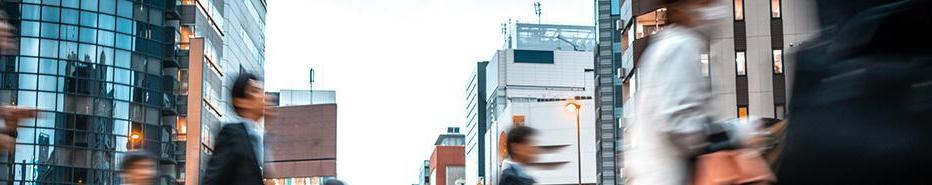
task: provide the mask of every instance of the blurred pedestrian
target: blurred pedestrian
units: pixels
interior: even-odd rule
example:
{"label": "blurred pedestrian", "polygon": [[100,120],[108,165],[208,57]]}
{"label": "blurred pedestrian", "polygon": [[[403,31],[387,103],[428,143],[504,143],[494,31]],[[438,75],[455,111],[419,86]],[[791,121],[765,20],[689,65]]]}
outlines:
{"label": "blurred pedestrian", "polygon": [[823,28],[817,37],[798,46],[795,56],[796,61],[788,114],[789,119],[777,174],[782,184],[932,184],[932,122],[932,43],[932,0],[817,0],[818,22]]}
{"label": "blurred pedestrian", "polygon": [[331,180],[327,180],[324,184],[325,185],[344,185],[344,183],[342,181],[334,179],[329,179]]}
{"label": "blurred pedestrian", "polygon": [[709,83],[701,71],[700,56],[709,44],[709,40],[718,23],[730,15],[727,6],[715,0],[662,0],[663,6],[667,7],[666,20],[671,24],[666,26],[652,38],[639,63],[639,90],[636,95],[633,120],[627,127],[625,139],[629,141],[624,151],[626,179],[631,185],[687,185],[692,171],[690,159],[702,154],[737,148],[748,138],[752,130],[747,122],[732,122],[732,124],[721,124],[713,123],[710,110],[706,107],[712,94]]}
{"label": "blurred pedestrian", "polygon": [[24,119],[33,118],[37,116],[37,110],[33,109],[16,107],[12,106],[0,106],[0,119],[1,117],[6,124],[0,125],[0,151],[10,151],[14,148],[17,132],[16,133],[20,121]]}
{"label": "blurred pedestrian", "polygon": [[532,185],[537,182],[533,177],[526,173],[525,166],[536,160],[536,156],[538,152],[535,136],[537,135],[537,131],[532,128],[525,126],[516,126],[508,131],[506,141],[506,148],[509,158],[506,162],[507,166],[502,172],[499,185]]}
{"label": "blurred pedestrian", "polygon": [[154,185],[157,174],[156,166],[157,164],[157,158],[152,154],[145,152],[130,152],[125,154],[120,165],[121,170],[120,175],[123,180],[123,185]]}
{"label": "blurred pedestrian", "polygon": [[261,83],[257,77],[249,73],[243,72],[236,77],[231,89],[231,95],[238,122],[225,124],[218,135],[215,144],[214,153],[208,163],[203,184],[208,185],[263,185],[264,143],[264,132],[260,123],[264,116],[272,110],[268,103]]}

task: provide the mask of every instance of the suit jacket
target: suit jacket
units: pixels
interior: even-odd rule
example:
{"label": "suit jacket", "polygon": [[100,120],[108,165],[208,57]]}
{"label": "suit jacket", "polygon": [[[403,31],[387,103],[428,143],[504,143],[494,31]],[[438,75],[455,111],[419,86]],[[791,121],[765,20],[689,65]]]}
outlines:
{"label": "suit jacket", "polygon": [[512,167],[509,167],[502,171],[501,179],[499,183],[499,185],[532,185],[537,182],[533,179],[533,178],[521,175],[520,174],[516,168]]}
{"label": "suit jacket", "polygon": [[244,123],[238,124],[226,124],[221,130],[216,140],[214,154],[209,160],[204,179],[202,184],[207,185],[263,185],[262,172],[258,164],[258,161]]}

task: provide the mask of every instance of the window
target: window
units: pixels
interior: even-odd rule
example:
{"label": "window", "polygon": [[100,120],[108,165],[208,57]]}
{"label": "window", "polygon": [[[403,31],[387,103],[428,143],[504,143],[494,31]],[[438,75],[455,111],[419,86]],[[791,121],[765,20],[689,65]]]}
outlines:
{"label": "window", "polygon": [[738,105],[738,118],[741,119],[745,119],[747,118],[749,113],[748,112],[748,107],[744,105],[740,105],[739,107]]}
{"label": "window", "polygon": [[736,64],[736,72],[737,76],[745,76],[747,75],[746,70],[747,67],[746,62],[746,53],[743,51],[738,51],[737,53],[736,51],[736,56],[735,60]]}
{"label": "window", "polygon": [[667,25],[666,18],[666,8],[662,8],[655,11],[638,16],[637,15],[636,22],[635,28],[636,34],[635,36],[637,40],[657,33],[664,27]]}
{"label": "window", "polygon": [[781,49],[777,49],[772,51],[773,59],[773,64],[774,74],[784,74],[783,53]]}
{"label": "window", "polygon": [[771,0],[771,17],[774,18],[779,18],[783,15],[780,14],[782,13],[781,10],[782,6],[781,5],[781,0]]}
{"label": "window", "polygon": [[744,10],[743,1],[745,0],[734,0],[734,19],[737,20],[744,20]]}
{"label": "window", "polygon": [[701,71],[703,75],[703,76],[708,77],[710,76],[710,69],[709,58],[709,54],[702,54],[700,55]]}
{"label": "window", "polygon": [[780,104],[776,105],[775,106],[775,112],[774,117],[777,119],[784,120],[785,118],[785,114],[786,110],[784,105]]}

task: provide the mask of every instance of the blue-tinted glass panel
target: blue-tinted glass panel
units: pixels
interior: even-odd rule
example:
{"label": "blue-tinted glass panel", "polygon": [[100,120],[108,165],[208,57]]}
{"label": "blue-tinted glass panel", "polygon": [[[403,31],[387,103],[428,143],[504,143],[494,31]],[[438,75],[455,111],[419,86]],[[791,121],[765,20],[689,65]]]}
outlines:
{"label": "blue-tinted glass panel", "polygon": [[[53,76],[44,75],[40,75],[39,78],[38,88],[39,90],[50,91],[55,91],[57,86],[57,77]],[[52,96],[51,98],[52,102],[46,105],[50,108],[47,110],[54,110],[55,107],[54,102],[54,96]]]}
{"label": "blue-tinted glass panel", "polygon": [[[19,89],[28,90],[36,90],[37,88],[37,76],[33,74],[19,74]],[[33,101],[31,105],[35,105],[34,104],[35,95],[33,94],[31,98],[32,98]],[[22,97],[17,97],[20,98],[24,98]],[[22,103],[24,102],[19,102]]]}
{"label": "blue-tinted glass panel", "polygon": [[100,27],[100,29],[111,30],[111,31],[115,29],[115,19],[114,17],[109,15],[105,15],[101,14],[99,17],[99,21],[98,23]]}
{"label": "blue-tinted glass panel", "polygon": [[84,27],[80,28],[80,39],[78,39],[82,42],[89,43],[96,43],[97,41],[96,35],[97,37],[96,29],[90,28],[82,28]]}
{"label": "blue-tinted glass panel", "polygon": [[79,16],[78,11],[73,9],[69,9],[65,8],[67,9],[63,9],[61,15],[61,19],[63,23],[74,24],[78,24]]}
{"label": "blue-tinted glass panel", "polygon": [[553,51],[549,51],[527,50],[514,50],[514,63],[531,63],[550,64],[554,64],[554,55]]}
{"label": "blue-tinted glass panel", "polygon": [[77,43],[73,42],[68,42],[64,41],[60,43],[60,58],[64,59],[73,60],[77,60],[78,56]]}
{"label": "blue-tinted glass panel", "polygon": [[56,75],[58,71],[58,64],[57,60],[53,59],[40,59],[39,68],[39,73],[41,74]]}
{"label": "blue-tinted glass panel", "polygon": [[40,20],[40,10],[39,6],[35,5],[23,4],[22,13],[22,19],[31,20]]}
{"label": "blue-tinted glass panel", "polygon": [[135,48],[133,48],[135,41],[131,36],[123,34],[116,34],[116,41],[115,45],[117,48],[129,50],[133,50]]}
{"label": "blue-tinted glass panel", "polygon": [[113,32],[109,31],[101,30],[99,31],[98,32],[98,44],[105,46],[113,47],[114,45],[114,37]]}
{"label": "blue-tinted glass panel", "polygon": [[60,10],[60,8],[46,6],[42,8],[42,19],[43,21],[54,22],[59,22]]}
{"label": "blue-tinted glass panel", "polygon": [[126,0],[119,0],[118,2],[118,6],[117,11],[118,11],[117,15],[122,17],[131,18],[132,18],[133,6],[133,2]]}
{"label": "blue-tinted glass panel", "polygon": [[62,2],[62,6],[73,8],[78,8],[79,6],[79,0],[66,0]]}
{"label": "blue-tinted glass panel", "polygon": [[98,9],[98,1],[96,0],[81,0],[81,9],[93,11],[97,11]]}
{"label": "blue-tinted glass panel", "polygon": [[116,9],[116,5],[115,0],[100,0],[99,3],[100,11],[105,13],[114,14]]}
{"label": "blue-tinted glass panel", "polygon": [[61,39],[62,39],[70,41],[76,41],[78,40],[79,30],[77,26],[62,25],[61,28]]}
{"label": "blue-tinted glass panel", "polygon": [[82,11],[81,14],[81,24],[82,26],[93,27],[97,27],[98,15],[97,17],[98,14],[92,12]]}
{"label": "blue-tinted glass panel", "polygon": [[131,55],[129,51],[117,49],[115,53],[115,66],[120,67],[126,68],[130,68],[131,59]]}
{"label": "blue-tinted glass panel", "polygon": [[132,34],[133,32],[133,24],[134,22],[132,20],[124,18],[117,18],[116,29],[117,32],[128,34]]}
{"label": "blue-tinted glass panel", "polygon": [[45,5],[56,5],[56,6],[61,4],[61,0],[42,0],[42,3]]}
{"label": "blue-tinted glass panel", "polygon": [[21,40],[20,45],[21,45],[20,52],[21,55],[30,56],[38,56],[39,48],[39,40],[35,38],[27,38],[23,37]]}
{"label": "blue-tinted glass panel", "polygon": [[23,36],[29,36],[38,37],[40,32],[39,27],[40,29],[40,24],[37,22],[27,21],[23,21],[21,27],[22,27],[21,34]]}
{"label": "blue-tinted glass panel", "polygon": [[97,58],[101,61],[98,61],[102,64],[108,65],[112,65],[114,61],[114,49],[107,47],[98,47],[98,52],[100,56]]}
{"label": "blue-tinted glass panel", "polygon": [[42,23],[41,26],[41,37],[46,38],[57,39],[59,36],[59,26],[58,24],[48,23]]}
{"label": "blue-tinted glass panel", "polygon": [[[40,92],[39,91],[38,96],[37,108],[41,110],[55,110],[56,94],[54,93]],[[40,86],[42,84],[41,80],[40,82]],[[54,81],[52,81],[53,83],[53,87],[54,85]]]}
{"label": "blue-tinted glass panel", "polygon": [[43,39],[41,39],[40,46],[41,46],[41,50],[40,52],[42,57],[56,58],[59,53],[58,48],[59,50],[59,41],[55,40]]}
{"label": "blue-tinted glass panel", "polygon": [[38,59],[33,57],[20,57],[20,59],[18,63],[18,72],[29,73],[36,73],[38,70]]}
{"label": "blue-tinted glass panel", "polygon": [[79,60],[88,63],[96,63],[97,59],[95,56],[97,56],[97,46],[89,44],[80,44],[79,47],[79,52],[80,52],[79,56]]}

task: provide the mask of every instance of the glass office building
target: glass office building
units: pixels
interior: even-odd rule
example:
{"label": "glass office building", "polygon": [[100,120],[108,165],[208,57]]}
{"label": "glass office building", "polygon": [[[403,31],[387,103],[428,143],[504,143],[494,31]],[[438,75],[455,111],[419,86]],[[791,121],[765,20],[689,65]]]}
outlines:
{"label": "glass office building", "polygon": [[[21,1],[6,1],[2,5],[15,28],[19,47],[17,52],[4,54],[0,63],[0,103],[41,109],[38,118],[21,122],[14,154],[0,157],[0,182],[19,184],[119,184],[118,163],[125,152],[136,149],[149,151],[160,156],[162,165],[172,164],[173,147],[171,141],[172,124],[163,124],[162,116],[173,114],[174,97],[172,91],[175,84],[173,77],[163,75],[163,66],[178,66],[173,58],[174,28],[165,24],[166,17],[174,7],[174,1],[86,0],[25,0]],[[174,181],[172,174],[160,170],[159,185]]]}

